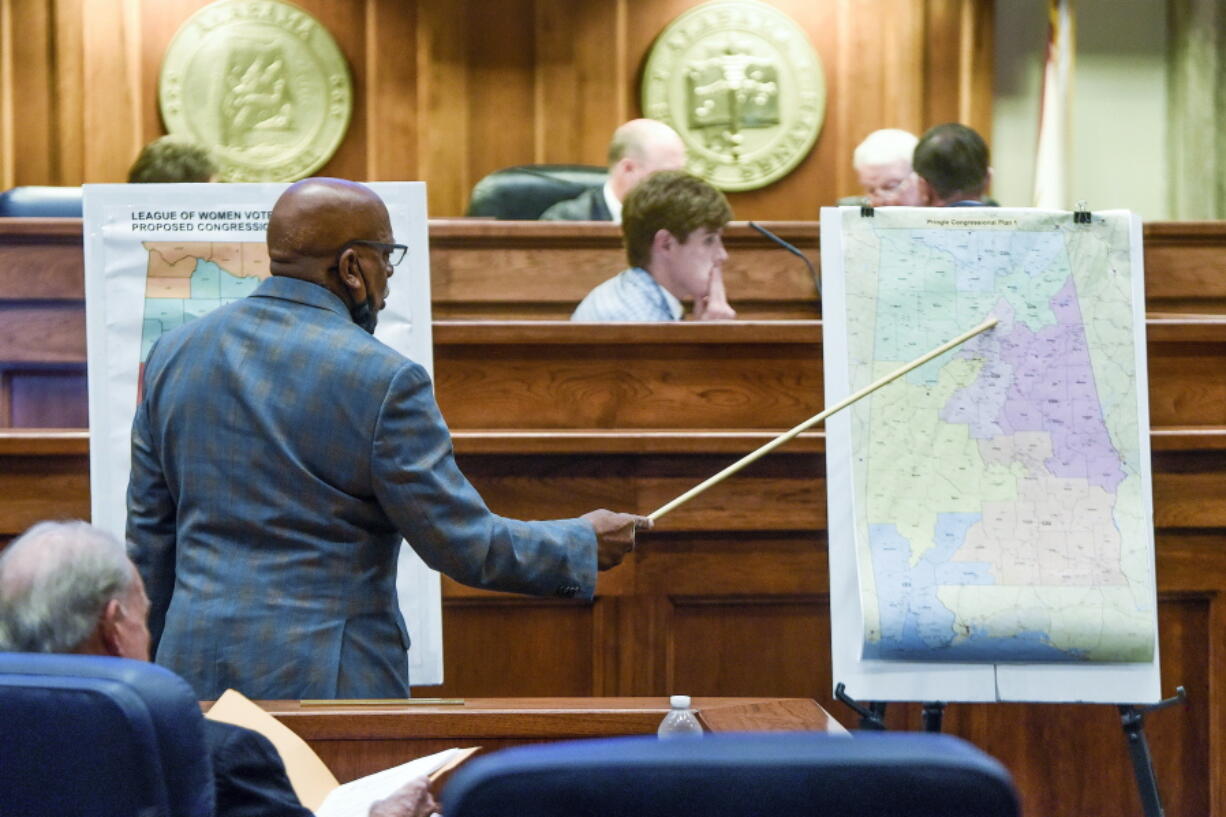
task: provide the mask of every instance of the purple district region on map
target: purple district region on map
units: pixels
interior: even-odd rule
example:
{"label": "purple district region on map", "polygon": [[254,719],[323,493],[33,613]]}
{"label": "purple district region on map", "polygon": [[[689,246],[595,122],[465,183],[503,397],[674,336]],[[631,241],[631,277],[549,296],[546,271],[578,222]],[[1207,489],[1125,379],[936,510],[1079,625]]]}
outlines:
{"label": "purple district region on map", "polygon": [[969,425],[972,438],[982,439],[1028,431],[1049,432],[1052,442],[1052,457],[1045,463],[1051,474],[1062,478],[1082,478],[1112,494],[1125,476],[1118,454],[1110,440],[1099,399],[1073,278],[1069,280],[1050,301],[1057,322],[1036,332],[1014,318],[1013,310],[1002,299],[994,312],[1001,322],[987,340],[997,348],[997,355],[986,362],[975,382],[954,394],[941,412],[942,421]]}

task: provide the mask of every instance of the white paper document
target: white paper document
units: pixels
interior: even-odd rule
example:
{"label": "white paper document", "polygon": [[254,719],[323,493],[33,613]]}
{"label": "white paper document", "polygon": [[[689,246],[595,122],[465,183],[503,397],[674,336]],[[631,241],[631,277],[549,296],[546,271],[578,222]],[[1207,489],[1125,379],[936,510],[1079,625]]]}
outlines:
{"label": "white paper document", "polygon": [[426,777],[453,760],[456,755],[465,750],[453,748],[435,754],[415,759],[406,763],[341,785],[330,792],[315,813],[319,817],[366,817],[372,804],[387,797],[402,786],[417,777]]}

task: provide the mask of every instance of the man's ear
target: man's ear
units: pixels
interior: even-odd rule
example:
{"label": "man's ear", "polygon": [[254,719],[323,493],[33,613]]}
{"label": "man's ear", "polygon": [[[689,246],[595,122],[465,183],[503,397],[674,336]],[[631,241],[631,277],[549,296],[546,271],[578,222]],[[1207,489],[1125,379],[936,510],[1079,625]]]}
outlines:
{"label": "man's ear", "polygon": [[98,628],[99,641],[106,655],[117,657],[123,657],[118,634],[118,626],[124,614],[120,600],[112,598],[107,602],[99,619]]}
{"label": "man's ear", "polygon": [[926,180],[922,176],[917,173],[915,177],[916,188],[923,206],[932,206],[934,197],[932,189]]}
{"label": "man's ear", "polygon": [[338,261],[338,270],[341,282],[350,293],[355,304],[360,304],[366,301],[367,295],[365,280],[360,271],[360,263],[357,252],[353,247],[349,247],[341,255]]}
{"label": "man's ear", "polygon": [[675,237],[672,233],[665,229],[661,228],[654,233],[652,244],[653,254],[657,251],[668,251],[672,250],[677,242]]}

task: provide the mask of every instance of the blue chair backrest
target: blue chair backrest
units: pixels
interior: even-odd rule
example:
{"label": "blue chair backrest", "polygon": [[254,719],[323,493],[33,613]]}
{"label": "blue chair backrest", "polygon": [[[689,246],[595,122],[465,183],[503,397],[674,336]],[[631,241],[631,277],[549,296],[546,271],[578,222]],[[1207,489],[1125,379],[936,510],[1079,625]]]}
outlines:
{"label": "blue chair backrest", "polygon": [[479,758],[459,769],[442,794],[446,817],[489,817],[516,814],[550,817],[633,815],[637,817],[712,817],[819,815],[840,817],[1018,817],[1017,803],[1011,780],[1001,765],[969,744],[951,736],[909,733],[860,735],[852,738],[813,733],[708,734],[699,740],[660,741],[651,736],[519,747]]}
{"label": "blue chair backrest", "polygon": [[20,186],[0,193],[0,217],[41,217],[82,218],[82,187],[30,186]]}
{"label": "blue chair backrest", "polygon": [[78,815],[85,817],[213,817],[214,781],[204,738],[202,717],[196,697],[181,677],[150,663],[108,657],[0,653],[0,814],[27,817]]}

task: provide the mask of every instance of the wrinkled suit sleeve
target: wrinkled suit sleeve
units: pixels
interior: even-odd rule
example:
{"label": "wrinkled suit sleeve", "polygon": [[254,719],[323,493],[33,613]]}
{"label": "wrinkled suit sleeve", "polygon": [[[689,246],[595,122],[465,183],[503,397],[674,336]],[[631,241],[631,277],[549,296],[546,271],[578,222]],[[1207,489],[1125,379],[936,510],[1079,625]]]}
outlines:
{"label": "wrinkled suit sleeve", "polygon": [[428,376],[420,366],[407,362],[392,379],[380,410],[371,453],[374,491],[384,510],[422,559],[431,567],[465,584],[487,589],[547,596],[592,598],[596,579],[596,536],[590,524],[580,518],[545,522],[524,522],[494,515],[456,465],[451,437],[436,404]]}
{"label": "wrinkled suit sleeve", "polygon": [[216,798],[216,817],[313,817],[312,812],[301,804],[289,780],[280,755],[269,740],[256,732],[231,725],[205,720],[205,729],[213,766]]}
{"label": "wrinkled suit sleeve", "polygon": [[132,432],[132,461],[128,488],[126,536],[130,555],[144,582],[150,601],[149,626],[154,654],[161,635],[175,582],[176,506],[154,447],[147,400],[143,400],[137,407]]}

